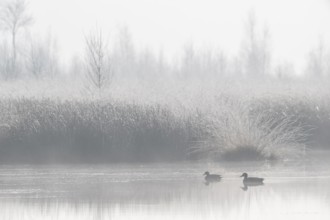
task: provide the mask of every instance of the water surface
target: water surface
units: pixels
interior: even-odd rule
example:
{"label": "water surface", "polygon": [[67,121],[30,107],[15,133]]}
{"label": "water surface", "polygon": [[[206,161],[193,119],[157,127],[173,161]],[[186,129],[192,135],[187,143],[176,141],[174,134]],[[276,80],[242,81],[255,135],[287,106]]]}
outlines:
{"label": "water surface", "polygon": [[[0,219],[31,219],[35,220],[48,219],[77,219],[81,220],[86,219],[184,219],[249,219],[253,220],[262,219],[330,219],[330,180],[329,163],[324,160],[315,159],[302,162],[289,162],[278,165],[264,163],[246,164],[216,164],[208,163],[192,164],[188,163],[180,164],[114,165],[37,166],[0,166]],[[266,178],[264,186],[244,187],[239,176],[243,171]],[[225,175],[221,182],[208,184],[204,182],[202,174],[207,170]]]}

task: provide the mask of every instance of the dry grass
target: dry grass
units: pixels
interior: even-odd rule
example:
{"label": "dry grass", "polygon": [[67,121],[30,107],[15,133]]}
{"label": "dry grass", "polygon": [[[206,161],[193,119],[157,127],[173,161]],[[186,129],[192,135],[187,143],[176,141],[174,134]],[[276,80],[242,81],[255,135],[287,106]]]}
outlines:
{"label": "dry grass", "polygon": [[[284,84],[280,83],[230,83],[209,82],[203,85],[193,82],[185,83],[166,83],[113,85],[112,89],[97,97],[92,94],[81,93],[84,88],[67,85],[59,95],[60,87],[48,87],[49,84],[40,84],[33,82],[36,89],[28,92],[18,91],[12,88],[23,86],[15,84],[2,85],[0,105],[1,112],[0,121],[0,145],[2,153],[0,159],[4,161],[14,158],[20,161],[30,157],[32,161],[97,161],[102,162],[133,161],[163,161],[207,158],[219,160],[260,160],[285,159],[299,156],[311,140],[314,147],[319,141],[319,134],[324,142],[329,144],[328,130],[330,123],[330,102],[327,98],[330,92],[318,85],[305,91],[303,83]],[[17,93],[8,94],[11,89]]]}
{"label": "dry grass", "polygon": [[309,133],[309,129],[300,123],[298,118],[294,116],[279,117],[264,111],[254,112],[250,103],[231,103],[230,106],[223,107],[223,112],[213,116],[209,119],[212,126],[210,130],[210,135],[201,144],[194,147],[192,153],[208,155],[208,157],[219,160],[235,160],[239,161],[250,160],[267,160],[282,159],[290,157],[299,156],[302,151],[306,147],[306,143]]}

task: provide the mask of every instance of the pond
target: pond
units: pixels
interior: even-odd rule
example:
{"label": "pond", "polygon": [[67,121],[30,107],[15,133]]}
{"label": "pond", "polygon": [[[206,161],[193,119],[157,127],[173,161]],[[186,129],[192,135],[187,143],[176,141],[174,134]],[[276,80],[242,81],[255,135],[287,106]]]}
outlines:
{"label": "pond", "polygon": [[[77,219],[81,220],[88,219],[169,219],[173,220],[192,219],[249,219],[253,220],[264,219],[330,219],[330,179],[329,162],[315,158],[301,162],[288,162],[277,164],[259,163],[231,164],[199,163],[159,164],[83,165],[61,166],[56,165],[22,166],[0,166],[0,219],[12,220],[23,219],[43,220],[45,219],[60,220]],[[245,188],[240,177],[243,171],[251,175],[265,178],[264,185]],[[203,174],[206,170],[224,175],[220,182],[207,184],[204,180]]]}

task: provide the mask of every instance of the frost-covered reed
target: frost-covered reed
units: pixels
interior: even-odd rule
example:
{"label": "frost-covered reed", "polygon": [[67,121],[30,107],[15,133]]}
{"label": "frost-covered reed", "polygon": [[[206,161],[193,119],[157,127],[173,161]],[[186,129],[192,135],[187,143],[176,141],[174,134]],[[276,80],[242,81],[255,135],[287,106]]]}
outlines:
{"label": "frost-covered reed", "polygon": [[235,81],[217,82],[191,82],[173,82],[146,84],[130,83],[113,85],[110,89],[96,95],[84,91],[84,87],[73,86],[69,83],[59,86],[39,82],[39,86],[34,85],[32,91],[27,84],[18,91],[8,94],[8,88],[15,88],[16,83],[3,85],[6,89],[0,91],[2,95],[0,102],[1,113],[0,118],[0,162],[18,161],[25,162],[115,162],[161,161],[196,159],[235,160],[233,161],[250,160],[280,159],[300,155],[308,147],[323,146],[329,141],[328,130],[330,126],[330,113],[329,90],[319,86],[304,88],[305,82],[290,83],[248,82],[244,83]]}

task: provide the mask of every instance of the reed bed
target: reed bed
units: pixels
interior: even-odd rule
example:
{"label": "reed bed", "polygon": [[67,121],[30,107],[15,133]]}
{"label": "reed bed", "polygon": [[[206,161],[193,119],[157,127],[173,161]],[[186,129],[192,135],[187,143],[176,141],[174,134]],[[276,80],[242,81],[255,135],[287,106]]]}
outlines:
{"label": "reed bed", "polygon": [[318,87],[302,90],[304,83],[285,84],[281,83],[245,84],[234,82],[229,87],[227,82],[220,85],[216,83],[200,84],[192,83],[175,83],[165,86],[163,83],[147,87],[136,84],[124,87],[114,85],[109,92],[104,90],[101,97],[81,92],[83,87],[78,91],[70,91],[69,87],[65,87],[66,94],[59,95],[57,86],[52,87],[44,94],[40,92],[45,84],[41,84],[36,91],[24,94],[22,91],[8,95],[3,93],[0,102],[0,162],[16,161],[24,163],[35,162],[97,162],[101,163],[114,162],[133,162],[174,161],[210,159],[218,161],[277,160],[298,157],[308,149],[318,147],[329,148],[330,112],[329,90]]}

